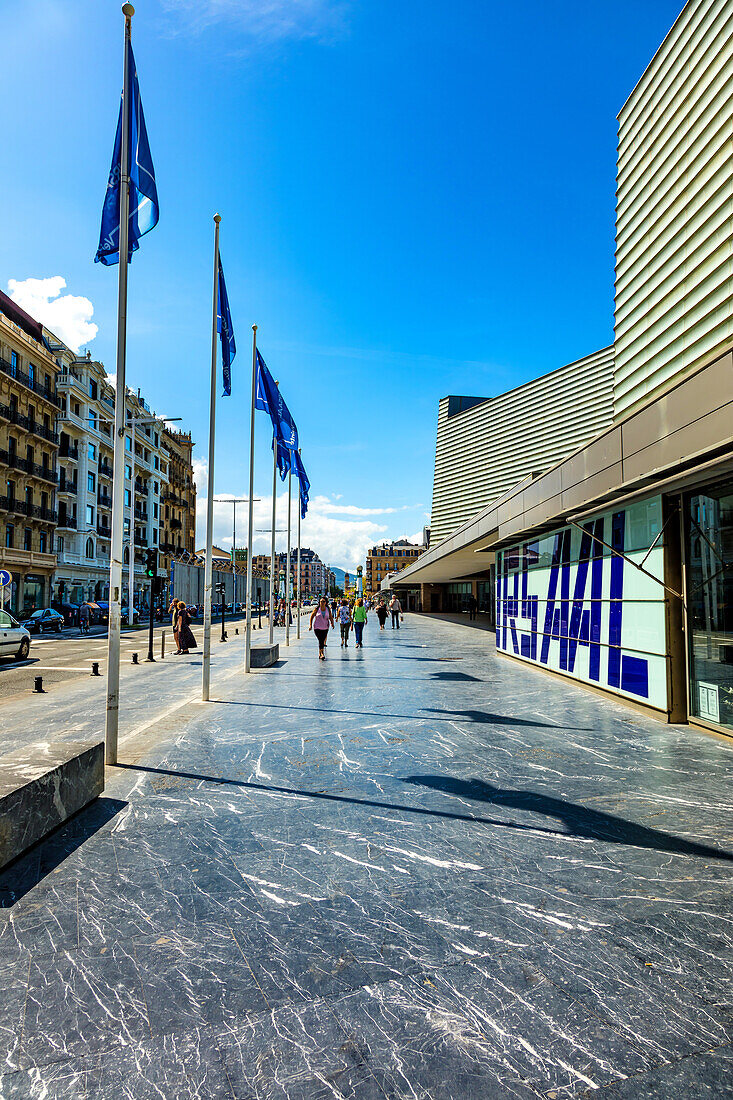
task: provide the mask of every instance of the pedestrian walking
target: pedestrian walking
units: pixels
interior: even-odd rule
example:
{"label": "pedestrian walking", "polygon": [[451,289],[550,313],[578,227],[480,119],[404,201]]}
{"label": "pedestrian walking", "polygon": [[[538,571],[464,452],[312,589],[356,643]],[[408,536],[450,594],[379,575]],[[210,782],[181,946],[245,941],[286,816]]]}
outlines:
{"label": "pedestrian walking", "polygon": [[197,643],[190,626],[191,622],[191,618],[186,605],[183,601],[179,601],[177,618],[179,654],[188,654],[190,649],[197,649]]}
{"label": "pedestrian walking", "polygon": [[356,648],[363,648],[363,630],[368,621],[367,616],[367,610],[362,597],[358,597],[353,612],[353,620],[356,643]]}
{"label": "pedestrian walking", "polygon": [[340,606],[337,613],[337,620],[340,624],[341,640],[341,648],[348,648],[348,639],[349,633],[352,623],[352,616],[350,607],[346,598],[342,598]]}
{"label": "pedestrian walking", "polygon": [[475,597],[472,593],[468,598],[469,621],[475,621],[476,617],[477,601]]}
{"label": "pedestrian walking", "polygon": [[389,604],[389,609],[391,613],[392,625],[392,629],[400,629],[400,619],[402,612],[401,604],[399,600],[396,596],[393,596]]}
{"label": "pedestrian walking", "polygon": [[80,633],[85,634],[89,633],[90,619],[90,609],[87,603],[81,605],[79,612],[79,619]]}
{"label": "pedestrian walking", "polygon": [[377,617],[380,625],[380,630],[385,630],[385,626],[387,618],[388,612],[387,608],[383,600],[380,600],[376,610]]}
{"label": "pedestrian walking", "polygon": [[309,631],[313,630],[317,638],[319,646],[319,660],[326,660],[324,649],[329,628],[334,628],[334,620],[326,597],[321,597],[319,603],[310,615],[309,626]]}

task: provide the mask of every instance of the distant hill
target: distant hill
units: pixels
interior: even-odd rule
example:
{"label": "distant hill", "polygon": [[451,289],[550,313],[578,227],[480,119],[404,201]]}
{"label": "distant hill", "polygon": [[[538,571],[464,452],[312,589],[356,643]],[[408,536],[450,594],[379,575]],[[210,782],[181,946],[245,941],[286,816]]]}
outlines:
{"label": "distant hill", "polygon": [[[334,574],[336,586],[342,589],[344,588],[345,574],[344,570],[334,566],[330,567]],[[355,572],[349,575],[351,576],[355,576]]]}

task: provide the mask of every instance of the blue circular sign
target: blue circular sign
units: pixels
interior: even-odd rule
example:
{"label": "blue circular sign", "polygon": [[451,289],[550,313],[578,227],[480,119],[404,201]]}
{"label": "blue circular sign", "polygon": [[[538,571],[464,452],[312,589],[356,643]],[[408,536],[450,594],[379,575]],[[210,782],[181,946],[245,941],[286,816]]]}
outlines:
{"label": "blue circular sign", "polygon": [[2,569],[0,572],[0,588],[8,586],[12,583],[12,575],[9,571]]}

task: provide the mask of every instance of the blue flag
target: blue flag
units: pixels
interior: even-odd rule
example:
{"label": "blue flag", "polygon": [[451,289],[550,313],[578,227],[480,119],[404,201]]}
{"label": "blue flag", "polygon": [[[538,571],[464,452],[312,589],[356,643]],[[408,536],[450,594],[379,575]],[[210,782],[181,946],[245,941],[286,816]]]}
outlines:
{"label": "blue flag", "polygon": [[231,394],[231,364],[236,354],[236,346],[228,299],[221,260],[219,255],[218,268],[218,303],[217,330],[220,334],[222,355],[223,393],[227,396]]}
{"label": "blue flag", "polygon": [[[158,198],[153,164],[148,141],[132,47],[128,40],[127,54],[128,86],[130,92],[129,119],[129,146],[130,162],[128,263],[139,246],[139,239],[157,224],[159,216]],[[111,166],[103,208],[99,246],[94,261],[110,266],[119,262],[120,183],[122,152],[122,108],[121,104]]]}
{"label": "blue flag", "polygon": [[310,483],[308,479],[299,453],[296,451],[293,455],[293,471],[299,479],[299,492],[300,498],[301,518],[305,518],[308,507]]}
{"label": "blue flag", "polygon": [[298,447],[298,434],[296,425],[282,397],[278,388],[258,350],[256,354],[256,365],[255,408],[268,413],[272,421],[275,444],[277,448],[278,467],[283,479],[292,466],[293,461],[292,454]]}

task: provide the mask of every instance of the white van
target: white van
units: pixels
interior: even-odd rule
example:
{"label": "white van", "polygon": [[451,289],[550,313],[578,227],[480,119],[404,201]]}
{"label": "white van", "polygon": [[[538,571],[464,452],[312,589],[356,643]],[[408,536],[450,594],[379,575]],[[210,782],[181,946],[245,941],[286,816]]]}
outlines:
{"label": "white van", "polygon": [[28,656],[30,648],[30,632],[23,627],[6,611],[0,609],[0,656],[6,657],[11,656],[19,660],[25,660]]}

